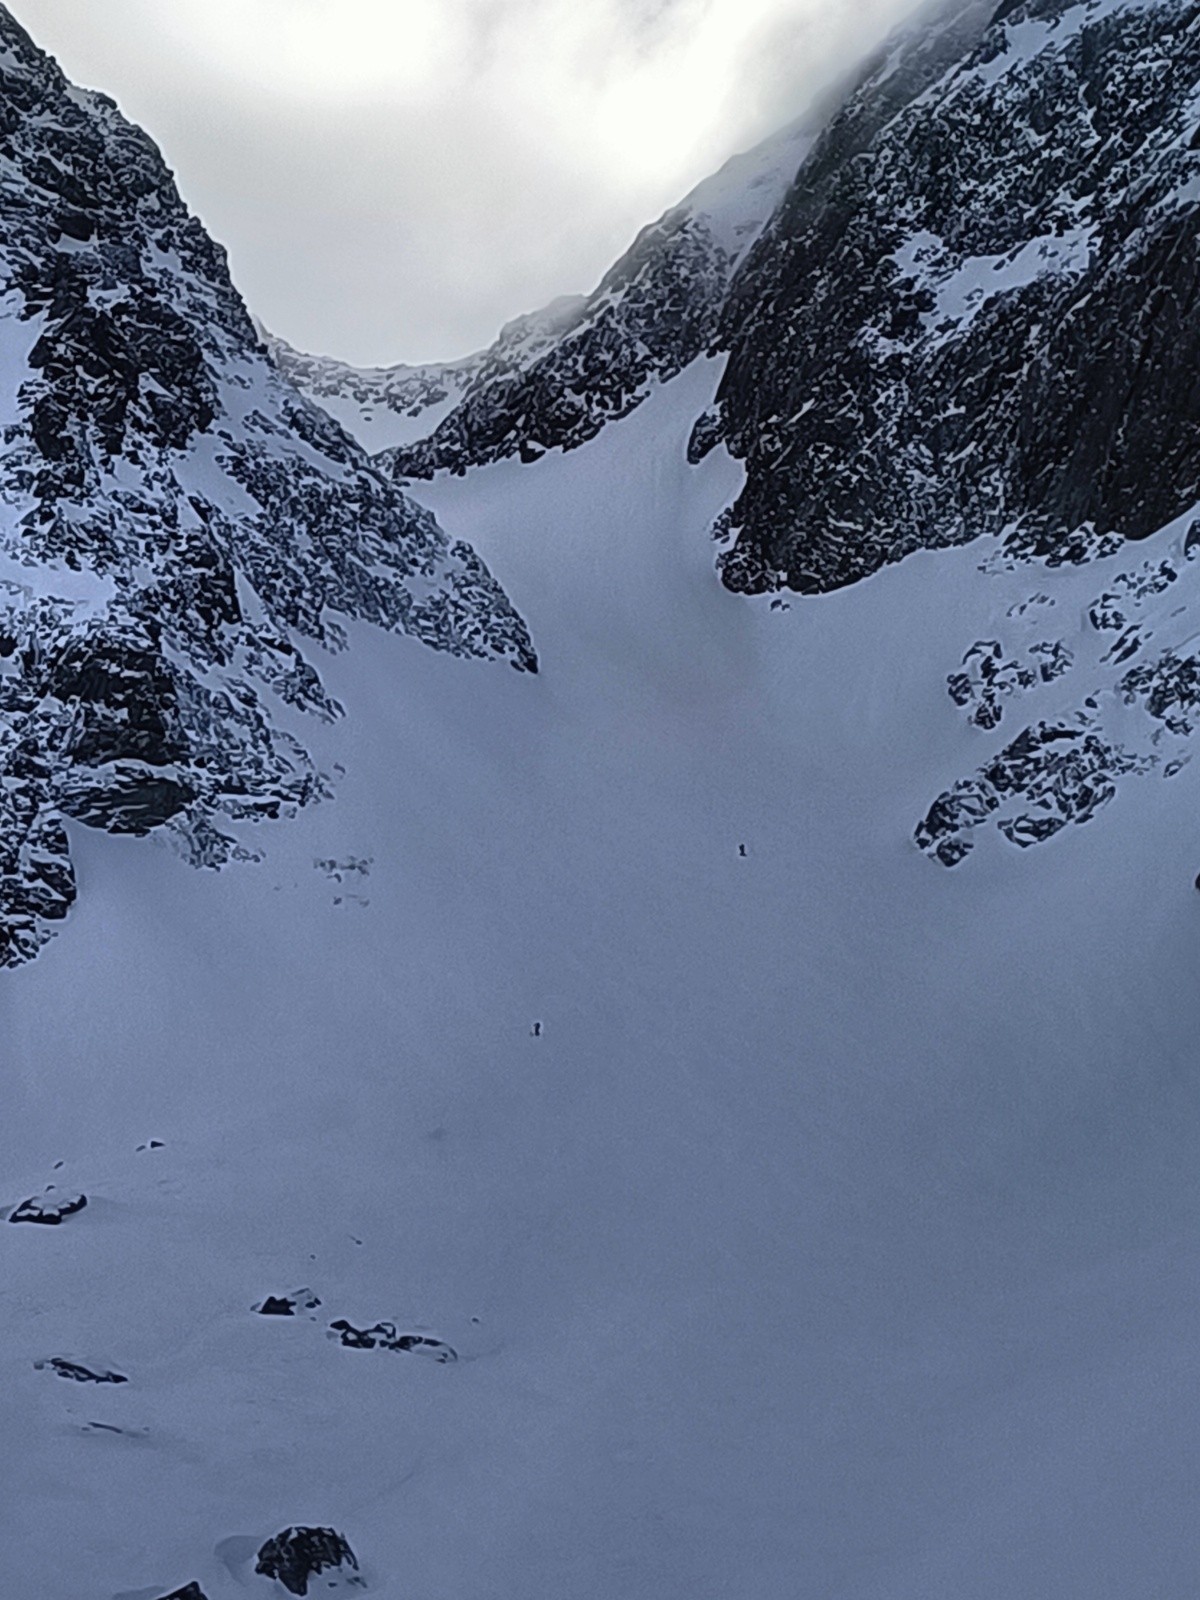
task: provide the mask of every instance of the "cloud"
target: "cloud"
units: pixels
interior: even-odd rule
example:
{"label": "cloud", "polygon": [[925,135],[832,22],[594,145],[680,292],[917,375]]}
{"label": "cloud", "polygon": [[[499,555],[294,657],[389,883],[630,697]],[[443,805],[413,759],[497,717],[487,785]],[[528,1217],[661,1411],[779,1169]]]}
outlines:
{"label": "cloud", "polygon": [[168,0],[9,0],[10,8],[75,79],[104,88],[161,143],[189,201],[229,249],[236,278],[257,314],[295,343],[365,362],[455,356],[489,341],[502,321],[561,294],[590,288],[638,230],[728,157],[801,111],[816,92],[910,8],[913,0]]}

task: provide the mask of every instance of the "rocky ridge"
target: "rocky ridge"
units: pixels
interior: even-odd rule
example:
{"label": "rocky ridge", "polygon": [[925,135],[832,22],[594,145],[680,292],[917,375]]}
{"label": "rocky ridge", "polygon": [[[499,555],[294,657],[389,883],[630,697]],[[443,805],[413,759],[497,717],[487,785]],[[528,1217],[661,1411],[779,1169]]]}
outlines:
{"label": "rocky ridge", "polygon": [[[715,404],[696,421],[689,454],[695,463],[721,442],[746,466],[745,487],[716,525],[721,579],[737,593],[822,592],[849,584],[914,551],[999,533],[1015,555],[1076,562],[1163,528],[1200,497],[1200,398],[1195,235],[1200,207],[1200,4],[1194,0],[954,0],[933,7],[889,41],[831,116],[794,127],[726,168],[644,233],[589,299],[567,304],[514,359],[477,357],[452,369],[395,369],[406,404],[450,406],[428,437],[384,452],[379,459],[400,476],[420,477],[581,444],[702,353],[728,357]],[[332,368],[281,354],[281,364],[307,392],[329,395]],[[365,385],[344,418],[358,428],[375,392]]]}
{"label": "rocky ridge", "polygon": [[492,346],[454,362],[369,368],[358,368],[334,358],[304,354],[263,327],[258,329],[277,368],[293,385],[331,414],[371,450],[400,447],[421,442],[465,397],[482,387],[517,377],[554,343],[586,304],[583,297],[561,297],[542,310],[522,316],[507,323]]}
{"label": "rocky ridge", "polygon": [[[689,453],[695,463],[721,442],[746,466],[745,487],[716,525],[721,579],[735,592],[821,592],[850,583],[915,550],[1000,533],[1016,555],[1078,561],[1165,526],[1200,496],[1200,392],[1197,388],[1196,223],[1200,202],[1200,15],[1196,0],[956,0],[933,8],[890,40],[829,119],[816,116],[730,165],[644,233],[591,297],[562,307],[527,345],[443,369],[396,369],[397,399],[436,425],[426,438],[382,452],[381,462],[407,478],[579,446],[702,353],[729,358],[714,406],[697,420]],[[381,375],[333,380],[331,367],[280,354],[283,369],[356,428],[370,427]]]}
{"label": "rocky ridge", "polygon": [[379,462],[396,477],[424,479],[512,457],[531,462],[550,449],[574,449],[597,435],[606,423],[632,413],[655,384],[667,381],[704,352],[717,333],[722,305],[734,270],[771,214],[814,139],[815,120],[807,117],[733,160],[640,234],[591,295],[565,298],[507,325],[493,346],[461,363],[423,368],[401,367],[366,372],[320,358],[301,356],[277,340],[270,345],[282,372],[369,442],[378,434],[380,406],[433,426],[425,436],[380,452]]}
{"label": "rocky ridge", "polygon": [[281,816],[327,793],[328,783],[286,722],[294,710],[327,720],[340,715],[305,648],[340,649],[345,619],[361,619],[456,655],[497,658],[531,671],[537,663],[525,626],[475,553],[384,480],[360,446],[277,374],[228,275],[224,254],[186,209],[156,148],[105,96],[75,89],[0,6],[0,967],[29,959],[68,910],[76,893],[63,819],[130,834],[166,827],[191,861],[214,867],[249,851],[223,824]]}
{"label": "rocky ridge", "polygon": [[1196,235],[1200,206],[1200,7],[1192,0],[1010,0],[984,9],[970,3],[888,51],[833,119],[734,281],[714,348],[729,350],[728,366],[699,451],[721,438],[746,467],[746,485],[717,531],[730,542],[719,561],[724,582],[738,592],[824,591],[853,582],[917,549],[1002,534],[1015,554],[1076,561],[1164,527],[1200,497],[1200,329]]}

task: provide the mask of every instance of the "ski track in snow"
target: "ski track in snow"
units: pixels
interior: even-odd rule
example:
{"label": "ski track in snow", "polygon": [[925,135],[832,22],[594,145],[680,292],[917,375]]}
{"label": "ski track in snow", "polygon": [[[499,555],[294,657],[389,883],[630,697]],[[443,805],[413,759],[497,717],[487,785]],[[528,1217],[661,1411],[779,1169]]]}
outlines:
{"label": "ski track in snow", "polygon": [[[196,1578],[210,1600],[268,1591],[243,1559],[256,1543],[299,1521],[344,1530],[376,1600],[796,1600],[1193,1599],[1195,1562],[1195,1093],[1197,778],[1131,780],[1091,823],[1021,853],[995,835],[954,873],[924,860],[910,834],[933,796],[998,746],[946,697],[946,676],[1005,613],[1044,591],[1082,637],[1086,608],[1130,555],[1078,569],[981,572],[981,546],[916,555],[847,590],[775,611],[721,590],[704,532],[737,483],[724,452],[689,470],[684,445],[718,373],[702,361],[580,451],[422,486],[443,527],[474,542],[530,624],[544,664],[536,680],[358,628],[323,670],[347,718],[315,732],[321,764],[347,768],[335,799],[285,824],[248,829],[264,861],[220,874],[191,872],[164,848],[73,828],[82,895],[65,933],[3,988],[6,1100],[0,1147],[11,1204],[53,1183],[90,1201],[58,1228],[3,1227],[7,1427],[22,1449],[7,1488],[6,1592],[30,1600],[155,1597]],[[347,1349],[325,1335],[335,1316],[446,1340],[458,1363]],[[34,1364],[57,1355],[129,1378],[119,1387],[65,1381]],[[1078,666],[1027,698],[1040,717],[1084,693]],[[300,1284],[322,1303],[284,1319],[251,1308]],[[328,867],[371,863],[352,916]]]}

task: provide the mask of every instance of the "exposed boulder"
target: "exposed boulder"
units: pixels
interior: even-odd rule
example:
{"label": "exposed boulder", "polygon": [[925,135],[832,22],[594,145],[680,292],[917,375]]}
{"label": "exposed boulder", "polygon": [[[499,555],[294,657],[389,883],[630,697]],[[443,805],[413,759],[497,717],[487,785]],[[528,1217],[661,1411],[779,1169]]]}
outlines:
{"label": "exposed boulder", "polygon": [[291,1527],[266,1542],[259,1551],[255,1568],[257,1573],[277,1580],[292,1595],[307,1596],[309,1580],[328,1570],[337,1570],[343,1573],[357,1574],[359,1563],[345,1537],[331,1528]]}
{"label": "exposed boulder", "polygon": [[61,1195],[51,1187],[44,1195],[32,1197],[22,1202],[13,1210],[8,1219],[10,1223],[27,1223],[57,1226],[67,1217],[77,1213],[88,1205],[87,1197],[83,1194]]}
{"label": "exposed boulder", "polygon": [[394,1323],[380,1322],[367,1329],[359,1329],[344,1319],[339,1319],[330,1324],[332,1331],[338,1334],[340,1342],[344,1347],[358,1349],[372,1349],[377,1347],[398,1352],[413,1352],[428,1356],[442,1364],[458,1361],[457,1352],[444,1342],[418,1334],[399,1334]]}
{"label": "exposed boulder", "polygon": [[295,1309],[295,1302],[284,1297],[268,1296],[256,1309],[260,1315],[293,1317]]}

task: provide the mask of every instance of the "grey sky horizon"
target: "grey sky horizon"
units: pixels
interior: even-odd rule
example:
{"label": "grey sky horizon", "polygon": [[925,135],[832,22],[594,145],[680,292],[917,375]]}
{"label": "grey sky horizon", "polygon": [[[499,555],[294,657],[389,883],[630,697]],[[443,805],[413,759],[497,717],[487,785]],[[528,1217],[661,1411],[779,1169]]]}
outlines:
{"label": "grey sky horizon", "polygon": [[253,312],[294,346],[366,365],[452,359],[487,345],[504,322],[564,294],[589,291],[639,231],[727,159],[795,117],[915,7],[909,0],[299,0],[7,0],[8,8],[75,81],[106,91],[159,143],[190,206],[228,249],[235,279]]}

